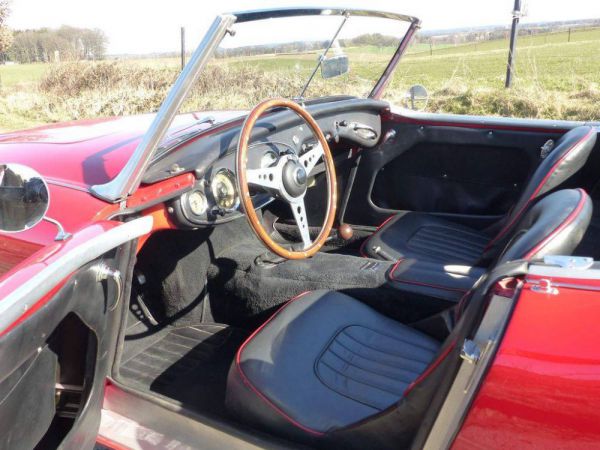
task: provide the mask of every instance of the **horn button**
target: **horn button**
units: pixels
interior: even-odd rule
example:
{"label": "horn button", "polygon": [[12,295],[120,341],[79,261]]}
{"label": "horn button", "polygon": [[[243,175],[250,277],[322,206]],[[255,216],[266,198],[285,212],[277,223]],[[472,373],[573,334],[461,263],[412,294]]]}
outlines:
{"label": "horn button", "polygon": [[307,182],[308,178],[306,170],[298,161],[290,160],[284,165],[282,173],[282,183],[285,190],[291,197],[299,197],[305,193],[307,188]]}

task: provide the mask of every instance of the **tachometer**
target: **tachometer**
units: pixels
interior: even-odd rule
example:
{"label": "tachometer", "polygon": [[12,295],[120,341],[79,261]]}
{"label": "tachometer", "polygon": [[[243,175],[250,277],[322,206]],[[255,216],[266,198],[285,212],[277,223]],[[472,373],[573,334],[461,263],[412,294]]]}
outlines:
{"label": "tachometer", "polygon": [[228,211],[237,208],[239,201],[235,186],[235,178],[233,173],[229,170],[225,169],[220,169],[213,177],[211,183],[211,192],[218,207]]}

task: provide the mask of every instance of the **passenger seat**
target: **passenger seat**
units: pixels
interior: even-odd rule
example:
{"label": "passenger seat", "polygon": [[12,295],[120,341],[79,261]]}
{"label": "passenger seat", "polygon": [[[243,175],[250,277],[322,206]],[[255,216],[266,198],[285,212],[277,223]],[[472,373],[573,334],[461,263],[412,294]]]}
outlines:
{"label": "passenger seat", "polygon": [[516,226],[530,207],[542,196],[561,184],[580,170],[587,160],[596,142],[597,130],[589,126],[580,126],[568,132],[557,141],[554,148],[536,169],[518,200],[506,216],[488,230],[479,230],[449,221],[428,213],[414,212],[392,216],[370,237],[364,242],[360,252],[365,256],[380,259],[396,261],[403,258],[410,258],[452,264],[462,264],[474,266],[487,266],[506,246]]}

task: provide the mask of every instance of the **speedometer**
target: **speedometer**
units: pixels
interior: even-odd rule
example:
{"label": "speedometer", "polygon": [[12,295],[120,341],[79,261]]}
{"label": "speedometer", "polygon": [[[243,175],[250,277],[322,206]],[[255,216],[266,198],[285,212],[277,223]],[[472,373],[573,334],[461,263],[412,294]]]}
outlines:
{"label": "speedometer", "polygon": [[213,177],[211,183],[211,192],[218,207],[228,211],[237,208],[239,201],[235,186],[235,178],[233,173],[229,170],[225,169],[220,169]]}

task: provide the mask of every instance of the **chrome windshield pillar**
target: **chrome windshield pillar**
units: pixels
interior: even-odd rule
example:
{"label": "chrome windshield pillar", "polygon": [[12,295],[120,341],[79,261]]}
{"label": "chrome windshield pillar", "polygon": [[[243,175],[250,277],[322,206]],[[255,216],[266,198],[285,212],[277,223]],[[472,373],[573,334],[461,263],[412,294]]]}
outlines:
{"label": "chrome windshield pillar", "polygon": [[176,81],[160,108],[151,125],[127,163],[115,178],[105,184],[91,186],[91,193],[100,199],[114,203],[121,201],[136,190],[140,183],[143,175],[157,147],[162,140],[173,120],[201,72],[208,62],[231,26],[235,23],[236,19],[235,15],[219,15],[215,20]]}

